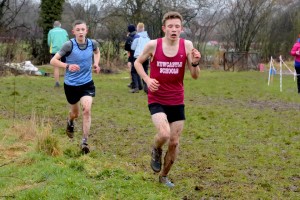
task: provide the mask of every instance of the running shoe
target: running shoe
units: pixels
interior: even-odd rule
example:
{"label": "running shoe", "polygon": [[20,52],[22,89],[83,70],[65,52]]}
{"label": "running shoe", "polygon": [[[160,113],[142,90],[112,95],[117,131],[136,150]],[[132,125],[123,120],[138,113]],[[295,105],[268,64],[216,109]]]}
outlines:
{"label": "running shoe", "polygon": [[151,157],[151,167],[154,172],[160,172],[161,170],[162,160],[161,162],[162,150],[161,148],[157,148],[153,147]]}
{"label": "running shoe", "polygon": [[56,82],[54,86],[54,87],[59,88],[60,87],[60,83],[58,82]]}
{"label": "running shoe", "polygon": [[69,120],[67,122],[66,135],[67,133],[68,137],[72,139],[74,136],[74,122]]}
{"label": "running shoe", "polygon": [[81,145],[81,149],[83,154],[88,154],[90,152],[89,147],[87,143],[82,143]]}
{"label": "running shoe", "polygon": [[165,185],[170,188],[173,188],[175,185],[169,180],[167,176],[159,176],[159,182]]}
{"label": "running shoe", "polygon": [[137,88],[133,88],[135,89],[132,89],[128,92],[133,93],[139,93],[139,89]]}

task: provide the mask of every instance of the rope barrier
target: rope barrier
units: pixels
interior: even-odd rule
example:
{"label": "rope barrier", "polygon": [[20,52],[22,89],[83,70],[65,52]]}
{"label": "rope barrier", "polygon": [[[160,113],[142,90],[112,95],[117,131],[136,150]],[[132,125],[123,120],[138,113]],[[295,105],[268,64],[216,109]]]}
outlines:
{"label": "rope barrier", "polygon": [[[280,54],[279,61],[280,59],[279,67],[280,83],[280,90],[282,93],[282,75],[293,75],[294,77],[294,81],[295,81],[297,76],[300,76],[300,74],[297,74],[296,71],[292,71],[283,60],[281,55]],[[271,56],[269,64],[269,68],[268,83],[268,87],[273,80],[273,77],[276,73],[276,68],[274,66],[274,61],[272,57],[273,56]],[[283,73],[282,71],[283,65],[287,68],[290,73]]]}

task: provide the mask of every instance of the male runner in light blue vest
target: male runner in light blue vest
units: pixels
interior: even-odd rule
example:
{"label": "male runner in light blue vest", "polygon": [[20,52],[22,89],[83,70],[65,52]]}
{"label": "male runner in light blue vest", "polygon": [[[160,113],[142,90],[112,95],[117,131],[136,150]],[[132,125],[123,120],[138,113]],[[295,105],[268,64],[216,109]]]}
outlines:
{"label": "male runner in light blue vest", "polygon": [[[100,73],[99,61],[100,63],[100,53],[97,41],[87,38],[86,37],[88,31],[86,23],[80,20],[76,20],[73,25],[72,33],[76,36],[64,44],[60,51],[51,59],[50,64],[54,66],[66,69],[64,84],[65,95],[70,105],[70,110],[68,119],[66,132],[69,138],[74,138],[74,120],[79,116],[80,106],[81,103],[83,118],[83,136],[81,145],[81,149],[84,154],[88,153],[90,150],[87,142],[91,124],[91,110],[93,99],[95,95],[95,88],[92,76],[92,67],[96,73]],[[64,56],[66,57],[66,62],[64,63],[59,60]]]}

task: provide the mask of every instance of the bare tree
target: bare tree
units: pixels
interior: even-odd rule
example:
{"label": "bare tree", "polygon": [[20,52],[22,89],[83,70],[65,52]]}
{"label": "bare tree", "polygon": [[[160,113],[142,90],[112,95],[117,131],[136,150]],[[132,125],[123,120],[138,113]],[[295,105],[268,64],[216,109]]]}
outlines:
{"label": "bare tree", "polygon": [[30,59],[31,48],[23,42],[19,42],[20,39],[26,42],[26,39],[31,37],[32,27],[36,22],[38,10],[35,8],[39,7],[31,1],[33,0],[0,0],[0,42],[6,45],[2,45],[2,49],[0,57],[7,61],[18,61],[16,62],[24,61],[24,59]]}
{"label": "bare tree", "polygon": [[20,27],[24,27],[24,24],[21,22],[16,20],[16,19],[21,12],[23,8],[31,2],[31,0],[13,0],[15,1],[7,0],[0,0],[0,31],[1,33],[16,29]]}
{"label": "bare tree", "polygon": [[224,33],[227,33],[227,37],[229,41],[234,43],[235,50],[248,52],[250,50],[251,44],[254,41],[255,37],[262,27],[267,23],[272,12],[272,9],[275,4],[275,0],[236,0],[228,2],[228,13],[225,20],[224,19],[225,31],[223,28]]}
{"label": "bare tree", "polygon": [[257,46],[261,54],[261,58],[265,61],[269,60],[271,56],[275,58],[281,55],[288,58],[290,49],[297,37],[300,32],[300,12],[299,14],[300,2],[297,0],[277,0],[274,5],[270,16],[268,22],[263,25],[257,35],[255,39],[255,43],[260,45]]}
{"label": "bare tree", "polygon": [[187,26],[190,30],[190,34],[189,32],[188,36],[195,44],[200,49],[205,46],[207,40],[211,39],[216,36],[214,36],[213,32],[215,31],[216,27],[222,20],[225,7],[224,6],[224,0],[217,0],[219,1],[213,0],[215,1],[206,2],[206,4],[202,4],[202,5],[203,6],[198,8],[197,16],[191,20],[192,21],[186,23],[186,28]]}

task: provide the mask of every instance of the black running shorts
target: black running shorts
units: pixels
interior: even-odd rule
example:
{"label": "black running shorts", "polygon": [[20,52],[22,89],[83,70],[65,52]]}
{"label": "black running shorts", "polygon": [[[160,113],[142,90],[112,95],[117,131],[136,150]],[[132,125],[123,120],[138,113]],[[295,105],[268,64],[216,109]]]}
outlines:
{"label": "black running shorts", "polygon": [[151,115],[161,112],[165,113],[167,117],[169,123],[171,123],[177,121],[185,120],[185,114],[184,105],[176,105],[172,106],[162,105],[158,103],[153,103],[148,105]]}
{"label": "black running shorts", "polygon": [[95,88],[93,80],[83,85],[78,86],[74,86],[66,85],[64,82],[64,89],[67,100],[70,104],[76,104],[79,100],[80,102],[81,97],[86,96],[90,96],[95,97]]}

